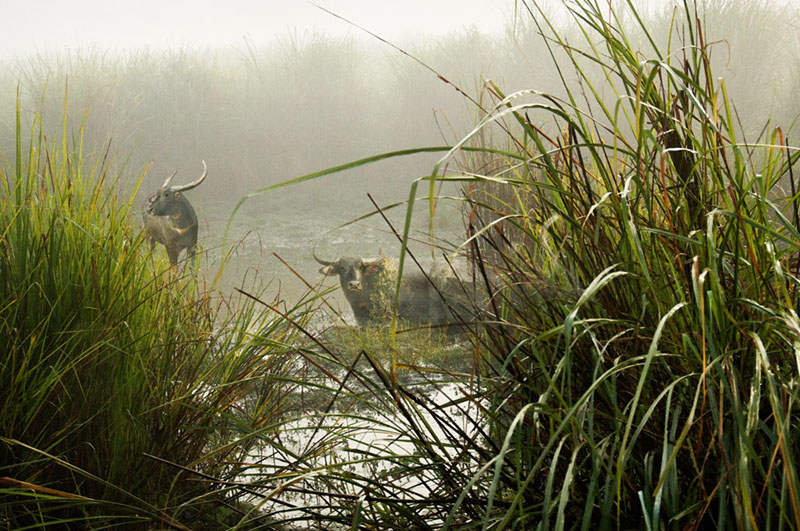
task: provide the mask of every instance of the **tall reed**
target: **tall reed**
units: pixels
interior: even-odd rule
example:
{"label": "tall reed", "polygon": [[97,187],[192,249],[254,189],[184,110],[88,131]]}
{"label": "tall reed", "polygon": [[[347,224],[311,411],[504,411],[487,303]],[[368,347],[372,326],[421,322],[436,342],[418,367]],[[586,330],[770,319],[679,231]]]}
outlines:
{"label": "tall reed", "polygon": [[[797,430],[792,413],[797,401],[797,301],[798,201],[792,166],[799,156],[776,126],[757,144],[747,142],[725,84],[712,69],[710,57],[716,45],[705,41],[706,28],[695,6],[687,2],[675,13],[668,38],[653,34],[631,3],[609,9],[591,1],[568,3],[569,15],[583,31],[584,43],[567,42],[537,3],[524,3],[556,56],[565,96],[527,91],[507,95],[494,83],[489,88],[498,104],[463,144],[495,125],[495,138],[507,131],[508,154],[495,160],[496,173],[475,176],[468,191],[470,244],[480,266],[498,278],[486,316],[484,364],[492,403],[487,415],[490,437],[500,449],[488,466],[476,472],[470,483],[489,485],[479,522],[490,528],[705,528],[790,528],[800,525],[796,460]],[[461,503],[449,512],[454,523]],[[636,48],[633,34],[644,36]]]}
{"label": "tall reed", "polygon": [[[140,222],[134,215],[133,198],[119,197],[113,190],[119,176],[109,173],[105,152],[89,155],[82,152],[82,129],[70,133],[65,125],[63,144],[50,145],[37,122],[28,139],[20,128],[19,109],[15,163],[0,170],[0,342],[5,347],[0,372],[0,523],[11,528],[69,525],[196,528],[235,525],[246,512],[236,513],[241,492],[224,491],[207,478],[232,479],[255,442],[253,435],[280,415],[282,390],[296,335],[295,329],[272,312],[255,309],[254,303],[223,298],[203,289],[202,277],[183,276],[149,256],[140,236]],[[203,471],[207,480],[201,481],[182,466]],[[298,310],[294,318],[300,323],[306,317]]]}
{"label": "tall reed", "polygon": [[[347,376],[364,382],[360,393],[342,383],[331,390],[369,410],[363,415],[348,409],[323,416],[314,432],[328,428],[295,477],[314,471],[314,493],[325,503],[304,509],[309,515],[357,527],[398,528],[564,529],[793,528],[800,526],[796,409],[800,320],[797,316],[800,231],[794,165],[799,155],[779,127],[764,126],[757,142],[746,139],[754,124],[742,123],[710,58],[719,43],[709,43],[700,9],[688,1],[675,11],[665,35],[655,35],[630,2],[610,7],[591,0],[566,3],[570,23],[581,31],[571,41],[536,2],[519,3],[540,31],[563,86],[559,94],[530,90],[505,94],[498,83],[486,84],[496,103],[476,128],[444,156],[431,175],[415,182],[410,192],[403,241],[407,243],[421,185],[427,187],[432,212],[439,182],[463,183],[468,233],[462,248],[472,253],[476,281],[488,295],[475,307],[483,326],[472,335],[478,369],[445,404],[435,404],[401,375],[410,370],[429,376],[431,370],[392,362],[382,366],[366,345],[361,354],[370,362],[368,368],[340,365]],[[384,445],[348,446],[349,459],[329,452],[337,439],[349,441],[370,430],[385,434]],[[353,472],[352,466],[367,462],[373,473]],[[442,172],[451,162],[459,162],[464,172]],[[467,425],[460,424],[454,411],[467,415]],[[311,454],[330,460],[322,466]]]}

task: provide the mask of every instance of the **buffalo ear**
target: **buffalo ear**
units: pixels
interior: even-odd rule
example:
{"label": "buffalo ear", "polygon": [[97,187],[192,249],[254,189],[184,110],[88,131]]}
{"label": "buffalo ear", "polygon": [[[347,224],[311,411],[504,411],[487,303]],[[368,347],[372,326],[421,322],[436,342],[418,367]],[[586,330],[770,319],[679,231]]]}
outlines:
{"label": "buffalo ear", "polygon": [[327,276],[335,275],[336,274],[335,269],[331,264],[320,269],[319,272]]}

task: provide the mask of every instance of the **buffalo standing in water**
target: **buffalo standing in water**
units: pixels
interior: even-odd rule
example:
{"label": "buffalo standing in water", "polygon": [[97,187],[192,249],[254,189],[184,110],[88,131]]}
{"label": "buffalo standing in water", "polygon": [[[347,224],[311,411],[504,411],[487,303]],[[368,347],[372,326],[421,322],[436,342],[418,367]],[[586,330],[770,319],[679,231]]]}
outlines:
{"label": "buffalo standing in water", "polygon": [[[395,262],[387,257],[366,258],[356,257],[344,257],[331,261],[320,259],[313,253],[315,260],[323,266],[319,271],[326,276],[338,276],[344,294],[353,312],[358,325],[363,327],[369,324],[385,322],[391,318],[393,296],[396,287],[397,269]],[[428,322],[429,284],[421,273],[413,272],[404,274],[400,290],[398,316],[408,320],[418,322]]]}
{"label": "buffalo standing in water", "polygon": [[195,211],[182,193],[200,185],[207,175],[207,169],[205,161],[203,161],[204,172],[200,178],[188,184],[177,186],[170,186],[171,181],[177,172],[168,177],[160,189],[148,197],[145,203],[143,213],[146,237],[150,244],[151,252],[154,248],[157,241],[165,246],[171,265],[176,266],[180,252],[187,249],[187,258],[193,257],[198,235],[198,222]]}
{"label": "buffalo standing in water", "polygon": [[[452,325],[474,319],[475,288],[465,274],[456,277],[450,263],[437,260],[428,270],[427,276],[418,269],[405,269],[401,283],[398,302],[398,317],[410,322],[437,325]],[[393,298],[396,288],[397,266],[394,260],[386,257],[367,258],[357,257],[342,257],[332,261],[320,259],[313,251],[314,259],[323,266],[319,271],[326,276],[338,276],[344,294],[359,326],[384,323],[391,319]]]}

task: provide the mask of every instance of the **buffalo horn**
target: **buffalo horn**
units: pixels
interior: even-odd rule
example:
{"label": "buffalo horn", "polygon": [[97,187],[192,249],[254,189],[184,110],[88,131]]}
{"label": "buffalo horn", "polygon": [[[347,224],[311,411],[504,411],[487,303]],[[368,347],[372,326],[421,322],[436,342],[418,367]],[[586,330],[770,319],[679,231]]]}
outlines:
{"label": "buffalo horn", "polygon": [[162,187],[162,189],[166,189],[168,188],[171,181],[175,176],[177,174],[177,170],[176,170],[167,178]]}
{"label": "buffalo horn", "polygon": [[332,261],[326,261],[322,259],[319,258],[316,254],[316,243],[312,249],[312,254],[315,260],[322,265],[326,266],[330,266],[334,264],[336,262]]}
{"label": "buffalo horn", "polygon": [[193,182],[183,185],[170,187],[170,192],[180,192],[188,190],[193,188],[197,186],[204,180],[207,175],[207,167],[205,161],[202,161],[203,167],[204,167],[204,171],[200,178]]}

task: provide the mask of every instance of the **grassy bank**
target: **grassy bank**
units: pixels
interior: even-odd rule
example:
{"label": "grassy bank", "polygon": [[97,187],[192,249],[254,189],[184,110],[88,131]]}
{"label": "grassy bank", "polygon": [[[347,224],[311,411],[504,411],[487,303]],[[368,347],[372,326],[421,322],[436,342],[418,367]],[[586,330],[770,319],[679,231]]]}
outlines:
{"label": "grassy bank", "polygon": [[[210,291],[202,278],[185,275],[150,257],[139,233],[140,221],[132,215],[132,196],[123,198],[112,192],[117,176],[109,171],[103,154],[83,154],[79,129],[74,141],[52,146],[37,127],[29,137],[19,130],[15,164],[0,171],[0,341],[5,346],[0,372],[0,523],[10,529],[67,525],[97,527],[127,525],[149,528],[156,526],[217,529],[238,523],[246,514],[237,506],[240,493],[227,491],[201,478],[233,479],[238,473],[237,465],[260,438],[267,437],[279,417],[288,361],[295,356],[295,329],[269,311],[242,300],[235,301]],[[203,472],[204,476],[184,472],[184,465]]]}

